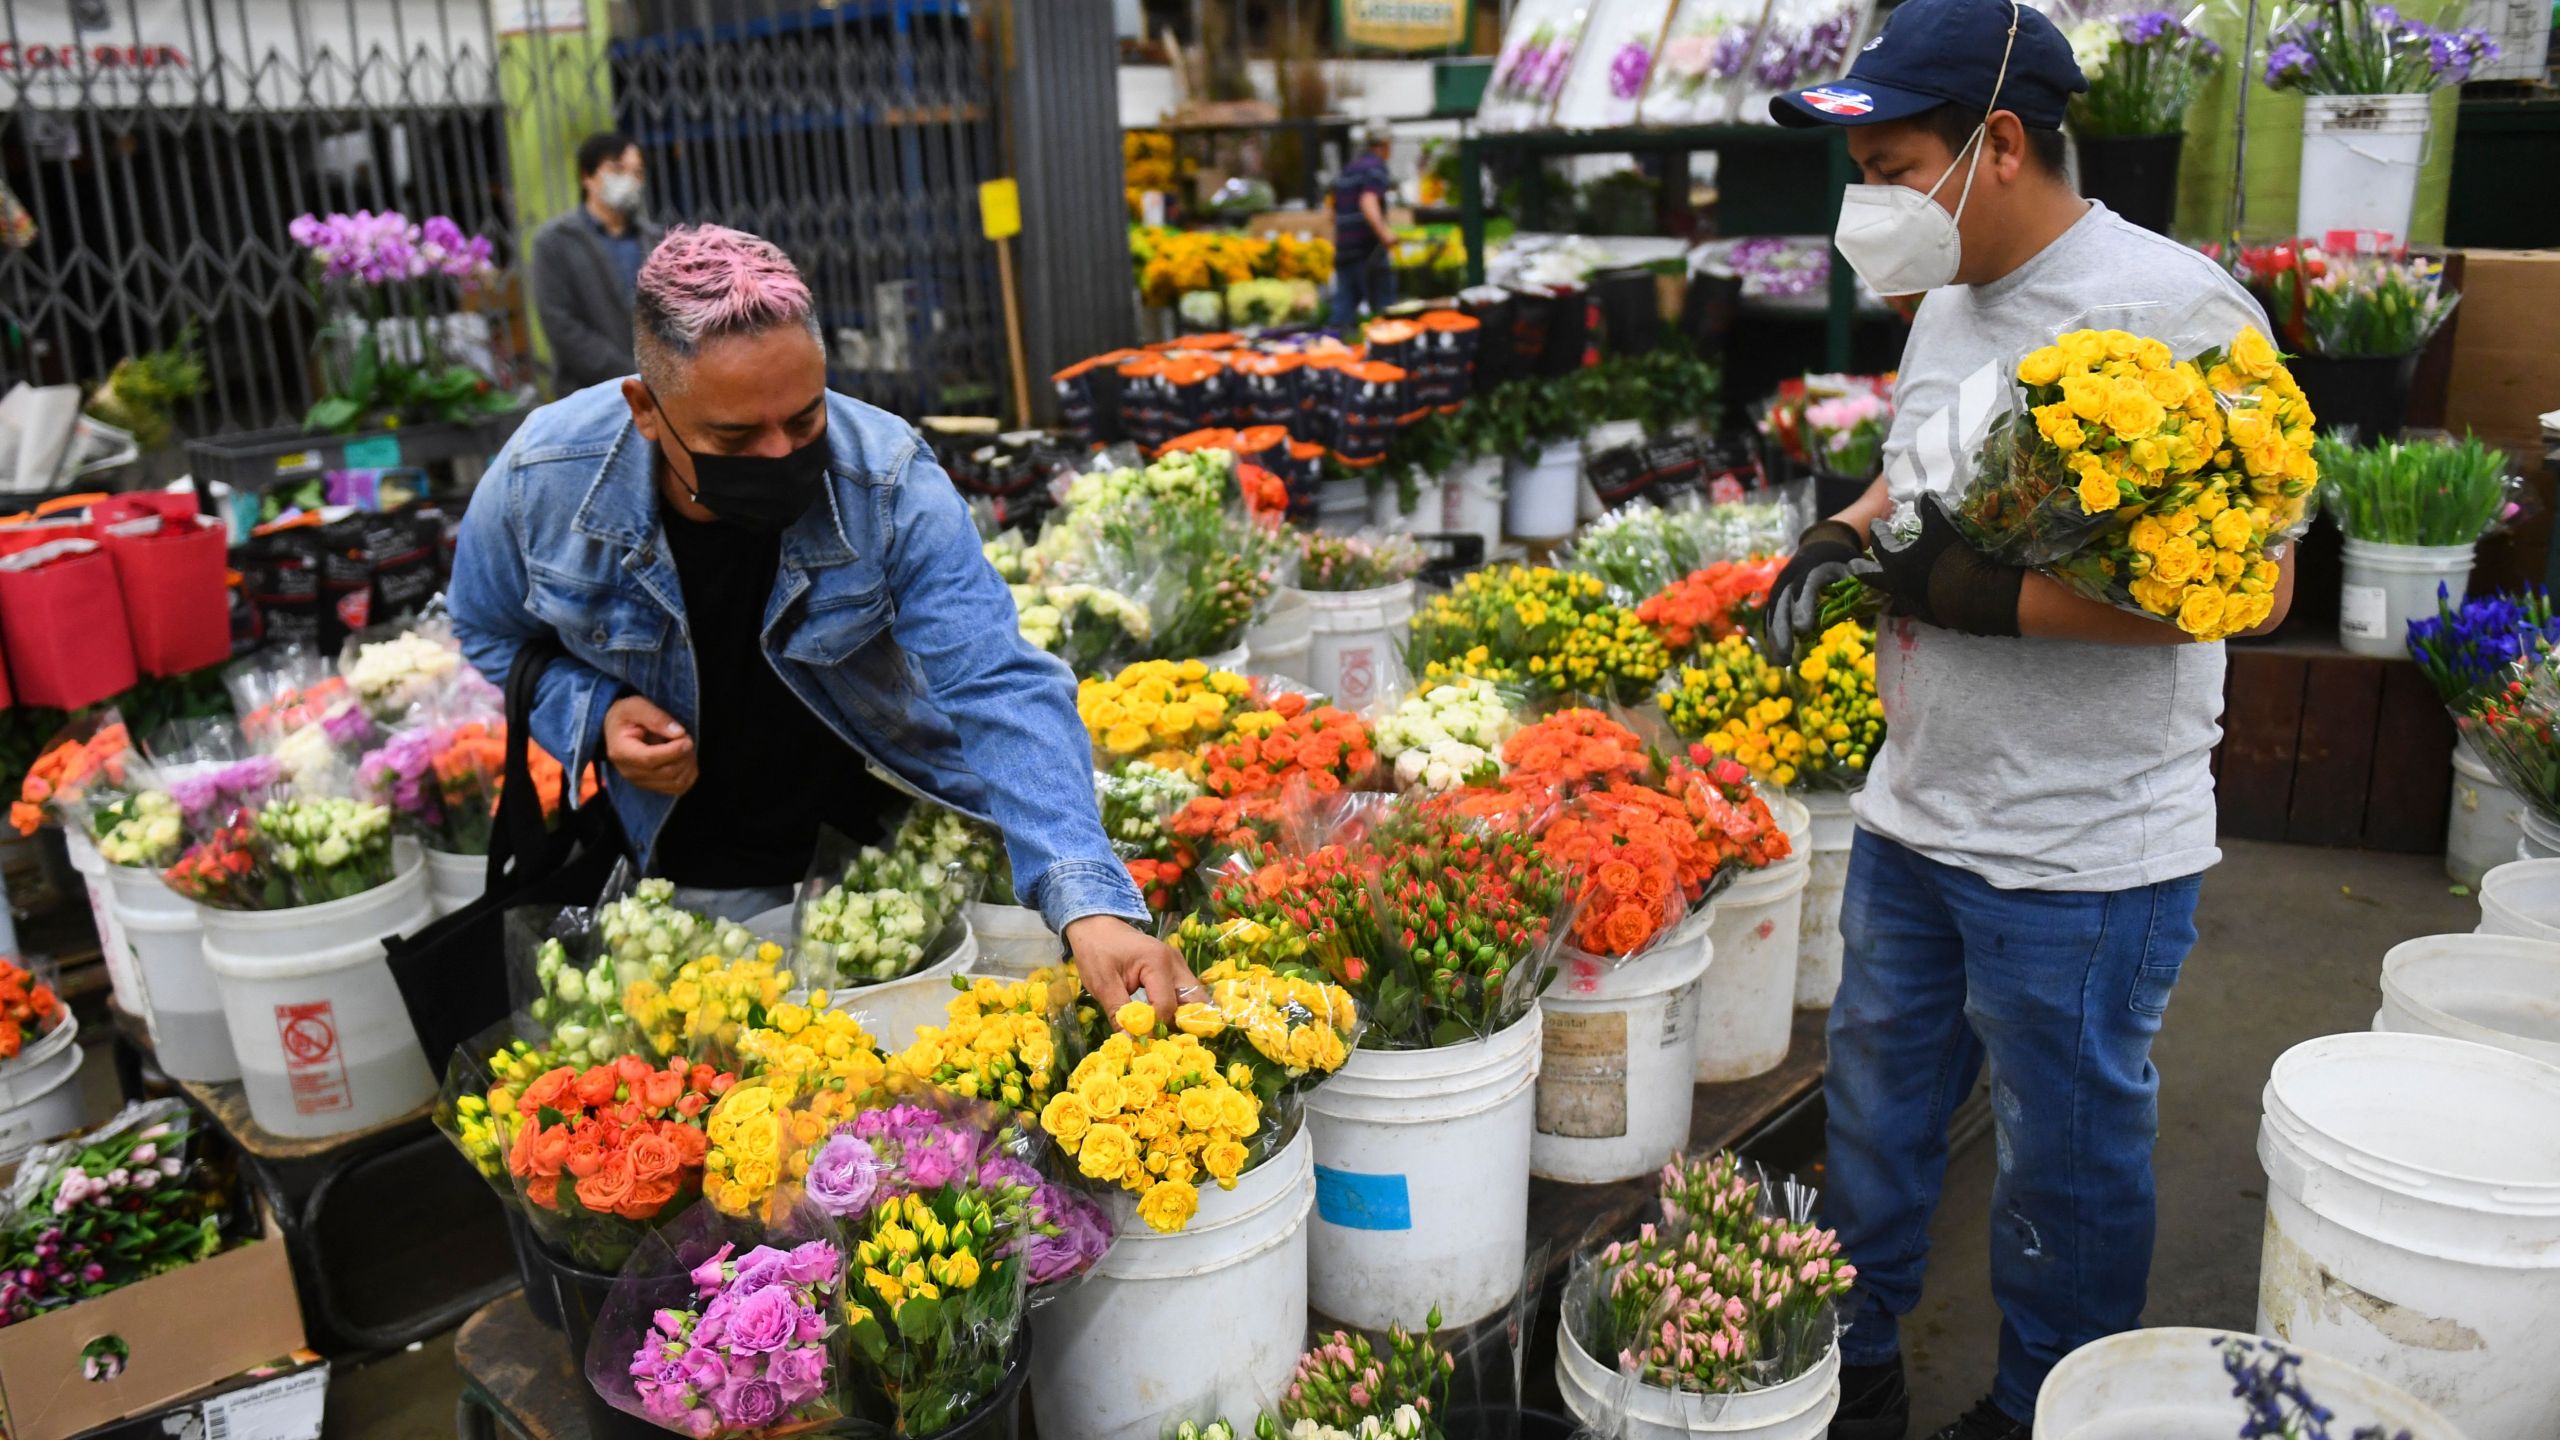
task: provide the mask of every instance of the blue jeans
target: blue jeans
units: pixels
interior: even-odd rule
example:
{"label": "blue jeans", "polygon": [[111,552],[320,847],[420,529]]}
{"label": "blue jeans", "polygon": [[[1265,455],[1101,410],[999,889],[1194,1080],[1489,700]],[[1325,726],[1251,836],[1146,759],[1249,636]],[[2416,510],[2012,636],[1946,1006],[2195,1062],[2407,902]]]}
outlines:
{"label": "blue jeans", "polygon": [[2009,891],[1861,829],[1855,836],[1843,907],[1844,975],[1828,1024],[1828,1189],[1822,1205],[1858,1272],[1841,1357],[1849,1364],[1882,1364],[1899,1352],[1898,1320],[1919,1302],[1931,1221],[1946,1170],[1949,1116],[1990,1060],[1998,1168],[1991,1213],[1992,1291],[2003,1315],[1994,1399],[2012,1418],[2029,1419],[2046,1373],[2075,1346],[2140,1325],[2154,1243],[2158,1076],[2149,1055],[2183,960],[2192,945],[2200,875],[2114,893]]}
{"label": "blue jeans", "polygon": [[1381,312],[1395,302],[1395,280],[1391,252],[1382,246],[1361,258],[1337,258],[1332,314],[1333,327],[1339,331],[1346,331],[1359,323],[1364,303],[1371,312]]}

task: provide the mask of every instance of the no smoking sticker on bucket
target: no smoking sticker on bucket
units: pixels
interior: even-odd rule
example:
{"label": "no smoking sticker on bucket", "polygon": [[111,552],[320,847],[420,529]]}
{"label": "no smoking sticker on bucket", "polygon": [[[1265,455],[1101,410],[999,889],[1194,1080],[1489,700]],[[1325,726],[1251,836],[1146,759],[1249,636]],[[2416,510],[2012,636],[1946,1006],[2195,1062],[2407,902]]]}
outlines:
{"label": "no smoking sticker on bucket", "polygon": [[332,1005],[326,1001],[274,1006],[289,1090],[297,1113],[308,1115],[353,1109],[352,1098]]}

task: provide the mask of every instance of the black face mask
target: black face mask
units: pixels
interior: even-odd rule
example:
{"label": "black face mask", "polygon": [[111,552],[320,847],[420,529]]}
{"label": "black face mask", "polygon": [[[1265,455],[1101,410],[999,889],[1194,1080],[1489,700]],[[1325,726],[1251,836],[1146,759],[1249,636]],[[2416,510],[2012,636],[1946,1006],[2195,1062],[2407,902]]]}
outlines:
{"label": "black face mask", "polygon": [[[695,476],[687,495],[727,524],[759,533],[776,533],[786,528],[816,504],[824,487],[830,458],[827,431],[823,428],[805,444],[780,457],[708,454],[690,448],[675,433],[660,410],[661,422],[677,448],[687,454]],[[674,475],[681,486],[685,477]]]}

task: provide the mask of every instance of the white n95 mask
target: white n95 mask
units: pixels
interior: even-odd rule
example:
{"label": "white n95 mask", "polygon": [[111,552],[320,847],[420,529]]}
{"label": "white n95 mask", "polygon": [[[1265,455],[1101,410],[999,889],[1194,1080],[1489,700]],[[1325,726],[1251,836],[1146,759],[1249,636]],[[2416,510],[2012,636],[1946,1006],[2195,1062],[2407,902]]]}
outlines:
{"label": "white n95 mask", "polygon": [[1898,185],[1853,184],[1846,187],[1833,243],[1859,276],[1881,296],[1909,295],[1942,287],[1954,281],[1962,258],[1958,220],[1967,201],[1983,148],[1984,132],[1979,127],[1956,159],[1965,167],[1965,178],[1954,216],[1936,203],[1935,195],[1957,171],[1953,163],[1927,193]]}

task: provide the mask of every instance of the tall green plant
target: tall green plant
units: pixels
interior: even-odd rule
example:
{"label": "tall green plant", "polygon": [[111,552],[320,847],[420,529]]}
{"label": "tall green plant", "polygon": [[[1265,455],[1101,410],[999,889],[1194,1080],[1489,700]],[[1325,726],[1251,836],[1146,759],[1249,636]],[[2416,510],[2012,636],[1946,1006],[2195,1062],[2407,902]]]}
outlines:
{"label": "tall green plant", "polygon": [[2473,437],[2405,443],[2388,442],[2358,447],[2322,435],[2315,443],[2324,503],[2347,537],[2364,542],[2425,546],[2460,546],[2474,543],[2507,516],[2511,501],[2504,456]]}

